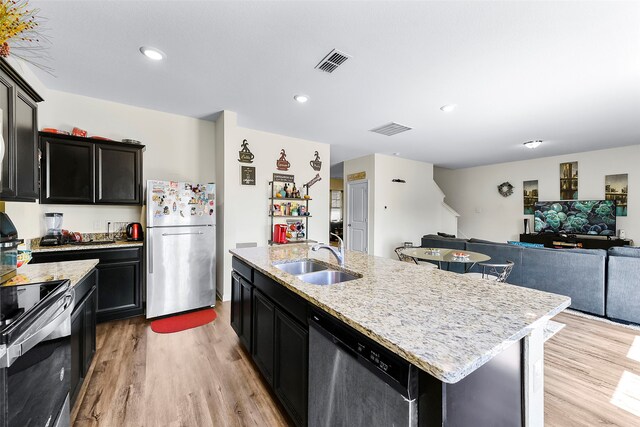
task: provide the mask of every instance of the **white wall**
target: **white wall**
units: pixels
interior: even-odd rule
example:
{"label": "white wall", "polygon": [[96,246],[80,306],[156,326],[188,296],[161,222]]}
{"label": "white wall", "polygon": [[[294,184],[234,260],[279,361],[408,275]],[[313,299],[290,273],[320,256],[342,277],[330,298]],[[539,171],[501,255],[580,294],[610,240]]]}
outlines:
{"label": "white wall", "polygon": [[[379,154],[376,154],[344,162],[345,186],[345,194],[347,193],[348,183],[345,178],[352,173],[366,171],[369,184],[369,253],[378,256],[396,258],[394,249],[406,242],[412,242],[419,245],[422,235],[440,231],[454,233],[457,227],[457,213],[443,203],[444,194],[433,180],[433,164]],[[406,183],[394,183],[392,179],[403,179]],[[348,210],[349,200],[345,197],[345,204]]]}
{"label": "white wall", "polygon": [[[640,240],[640,228],[640,145],[632,146],[522,161],[454,170],[435,168],[435,179],[446,194],[446,201],[460,213],[459,224],[459,234],[464,237],[473,237],[497,241],[518,240],[519,234],[523,232],[523,218],[534,218],[523,214],[523,181],[539,180],[539,200],[544,201],[558,200],[560,196],[559,183],[559,163],[578,160],[579,176],[579,199],[604,199],[604,175],[629,173],[629,184],[628,217],[618,217],[617,228],[625,230],[627,238]],[[514,194],[506,199],[497,192],[497,186],[506,180],[514,186]]]}
{"label": "white wall", "polygon": [[[317,172],[312,169],[309,162],[314,159],[314,152],[318,151],[323,164],[320,173],[322,179],[310,188],[309,193],[313,200],[309,202],[309,210],[312,216],[309,220],[308,238],[319,241],[328,242],[329,230],[329,218],[330,152],[329,145],[245,128],[237,126],[237,114],[225,110],[223,114],[224,126],[224,187],[223,212],[223,234],[221,245],[218,249],[218,269],[223,272],[222,285],[222,295],[225,300],[230,299],[231,255],[227,252],[239,243],[255,243],[259,246],[266,246],[270,237],[270,221],[268,216],[270,191],[269,183],[273,173],[293,174],[298,188],[302,191],[302,185],[314,178]],[[256,186],[245,186],[240,184],[240,169],[242,165],[252,166],[256,167]],[[238,152],[244,139],[248,140],[249,148],[255,157],[251,165],[238,163]],[[291,166],[288,172],[281,172],[276,169],[276,162],[283,147]]]}
{"label": "white wall", "polygon": [[[46,101],[39,104],[39,128],[50,127],[69,131],[75,126],[87,130],[89,134],[107,137],[116,140],[127,138],[140,140],[145,145],[143,179],[191,180],[209,182],[215,180],[215,124],[211,122],[52,90],[42,94]],[[21,238],[32,238],[41,236],[44,232],[43,212],[53,211],[64,213],[64,228],[82,232],[106,231],[106,221],[141,221],[141,207],[118,207],[55,205],[44,205],[24,203],[6,203],[6,210],[16,225]]]}

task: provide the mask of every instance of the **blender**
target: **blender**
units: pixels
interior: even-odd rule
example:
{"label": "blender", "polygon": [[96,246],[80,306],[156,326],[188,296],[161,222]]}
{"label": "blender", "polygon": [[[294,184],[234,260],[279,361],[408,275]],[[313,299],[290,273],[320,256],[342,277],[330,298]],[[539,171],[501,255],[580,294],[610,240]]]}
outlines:
{"label": "blender", "polygon": [[61,227],[62,227],[63,213],[45,213],[45,222],[47,229],[46,235],[40,239],[40,246],[55,246],[63,244],[63,236]]}

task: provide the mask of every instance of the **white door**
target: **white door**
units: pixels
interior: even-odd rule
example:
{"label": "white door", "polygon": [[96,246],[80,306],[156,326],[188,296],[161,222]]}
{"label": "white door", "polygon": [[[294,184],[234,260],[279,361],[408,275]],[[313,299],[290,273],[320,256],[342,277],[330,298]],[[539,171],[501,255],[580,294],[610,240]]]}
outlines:
{"label": "white door", "polygon": [[368,244],[368,182],[361,182],[357,183],[348,183],[348,205],[347,228],[347,241],[348,249],[356,251],[367,252]]}

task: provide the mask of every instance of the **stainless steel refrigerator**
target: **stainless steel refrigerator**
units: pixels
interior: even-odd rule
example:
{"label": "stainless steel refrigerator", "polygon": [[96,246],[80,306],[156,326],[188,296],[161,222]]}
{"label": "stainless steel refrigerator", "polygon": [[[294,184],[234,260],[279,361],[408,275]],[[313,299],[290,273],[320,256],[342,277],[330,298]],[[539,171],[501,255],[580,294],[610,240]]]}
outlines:
{"label": "stainless steel refrigerator", "polygon": [[215,251],[216,235],[215,212],[215,184],[197,184],[186,182],[163,181],[149,180],[147,184],[147,196],[146,200],[147,220],[145,237],[147,253],[147,300],[146,318],[152,318],[215,305]]}

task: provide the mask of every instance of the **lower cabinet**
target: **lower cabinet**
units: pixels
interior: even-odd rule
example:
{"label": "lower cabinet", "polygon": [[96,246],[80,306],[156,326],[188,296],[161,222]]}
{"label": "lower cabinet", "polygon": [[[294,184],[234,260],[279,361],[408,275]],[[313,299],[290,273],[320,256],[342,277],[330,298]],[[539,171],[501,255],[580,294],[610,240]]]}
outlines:
{"label": "lower cabinet", "polygon": [[275,309],[275,330],[274,335],[275,359],[273,387],[276,393],[297,425],[307,425],[307,413],[308,391],[307,383],[308,379],[308,329],[305,329],[281,310]]}
{"label": "lower cabinet", "polygon": [[97,291],[97,297],[96,318],[98,322],[121,319],[144,314],[144,306],[142,296],[143,270],[142,247],[124,247],[120,248],[72,250],[45,252],[34,252],[32,263],[39,263],[94,259],[99,259],[99,263],[96,268],[99,276],[99,285]]}
{"label": "lower cabinet", "polygon": [[75,305],[71,317],[71,366],[70,389],[71,405],[75,402],[84,379],[88,371],[94,356],[96,349],[96,328],[97,294],[96,272],[94,271],[73,287],[76,293]]}
{"label": "lower cabinet", "polygon": [[[308,378],[308,326],[305,315],[307,308],[307,302],[276,282],[256,272],[249,273],[234,271],[232,275],[231,326],[239,337],[242,344],[249,352],[257,367],[297,426],[307,426]],[[254,277],[253,284],[245,276]]]}
{"label": "lower cabinet", "polygon": [[253,300],[253,313],[254,325],[253,330],[254,334],[252,355],[254,360],[269,384],[273,384],[274,358],[275,305],[260,292],[255,290]]}

